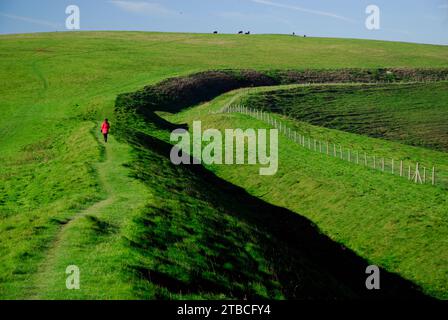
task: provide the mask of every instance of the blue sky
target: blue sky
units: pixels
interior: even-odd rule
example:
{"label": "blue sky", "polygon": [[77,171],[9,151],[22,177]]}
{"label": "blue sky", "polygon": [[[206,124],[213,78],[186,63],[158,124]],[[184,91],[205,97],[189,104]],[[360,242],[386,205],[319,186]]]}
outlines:
{"label": "blue sky", "polygon": [[[308,36],[376,39],[441,44],[448,45],[448,0],[285,0],[128,0],[4,0],[0,0],[0,33],[19,33],[56,31],[65,31],[65,8],[69,5],[78,5],[81,13],[81,30],[129,30],[183,32],[210,32],[217,30],[222,33],[235,33],[240,30],[249,30],[253,33],[307,34]],[[372,4],[377,5],[381,11],[381,23],[380,30],[369,30],[365,27],[366,7]]]}

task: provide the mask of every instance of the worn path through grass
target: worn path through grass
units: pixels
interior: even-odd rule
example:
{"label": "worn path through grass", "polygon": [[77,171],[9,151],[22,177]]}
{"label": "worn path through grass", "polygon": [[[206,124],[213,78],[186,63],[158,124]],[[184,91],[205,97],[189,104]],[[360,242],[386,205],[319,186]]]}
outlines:
{"label": "worn path through grass", "polygon": [[[95,134],[95,138],[103,150],[103,160],[95,165],[99,182],[104,194],[104,198],[76,214],[61,227],[38,270],[31,290],[28,295],[28,299],[81,298],[96,298],[104,294],[104,298],[117,298],[132,297],[131,289],[123,277],[122,270],[113,265],[116,261],[116,257],[111,261],[105,257],[120,252],[120,240],[126,215],[122,214],[124,206],[129,202],[142,203],[144,198],[138,183],[131,181],[124,164],[128,161],[129,153],[126,146],[115,140],[113,136],[109,136],[109,142],[105,145],[100,136]],[[71,264],[80,267],[81,290],[69,290],[65,288],[67,275],[64,269]],[[98,263],[110,271],[99,276],[97,272]],[[124,279],[111,284],[110,278]],[[130,188],[124,192],[122,188],[126,186]],[[132,206],[127,214],[133,213]],[[96,241],[91,241],[93,237],[97,237]]]}

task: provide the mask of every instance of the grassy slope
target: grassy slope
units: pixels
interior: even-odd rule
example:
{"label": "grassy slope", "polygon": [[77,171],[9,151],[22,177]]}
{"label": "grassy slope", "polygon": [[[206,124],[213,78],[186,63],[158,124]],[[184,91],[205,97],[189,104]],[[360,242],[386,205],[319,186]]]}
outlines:
{"label": "grassy slope", "polygon": [[365,290],[363,278],[368,262],[339,244],[330,240],[319,231],[313,223],[294,212],[270,204],[223,180],[196,166],[175,166],[168,160],[172,145],[167,143],[170,131],[153,128],[149,120],[144,126],[137,125],[133,115],[120,117],[120,129],[131,127],[125,134],[137,152],[136,160],[131,163],[132,172],[153,190],[155,196],[151,204],[142,210],[140,217],[132,220],[133,232],[127,235],[129,250],[136,257],[125,264],[139,276],[136,291],[143,293],[143,297],[170,298],[296,298],[301,299],[359,297],[370,298],[405,297],[414,296],[416,292],[409,283],[382,270],[382,290],[374,292]]}
{"label": "grassy slope", "polygon": [[[354,84],[314,86],[289,86],[258,88],[240,98],[244,104],[273,112],[314,125],[357,134],[349,141],[333,138],[321,133],[314,133],[313,137],[319,140],[343,145],[344,150],[351,149],[352,153],[358,150],[362,162],[364,152],[367,152],[369,165],[373,162],[372,156],[376,155],[377,159],[386,158],[385,170],[391,170],[391,159],[394,159],[396,169],[400,160],[404,160],[404,169],[409,165],[415,167],[416,161],[427,168],[437,167],[437,183],[446,188],[448,184],[448,170],[446,156],[448,136],[448,110],[446,105],[448,82],[424,83],[381,85],[360,85]],[[375,137],[419,147],[408,153],[403,153],[392,144],[389,148],[379,144],[365,145],[363,136]],[[309,135],[305,128],[298,128],[299,133]],[[432,152],[428,149],[442,151],[438,153]],[[347,158],[346,150],[343,157]]]}
{"label": "grassy slope", "polygon": [[[113,165],[107,166],[102,174],[97,165],[104,160],[104,153],[92,134],[101,118],[108,116],[112,118],[113,102],[118,93],[132,90],[167,77],[212,68],[313,68],[403,66],[448,67],[447,51],[445,47],[370,41],[299,38],[280,36],[253,36],[249,37],[175,34],[113,32],[92,32],[88,33],[63,33],[20,35],[4,35],[0,37],[0,79],[2,79],[0,107],[0,172],[1,176],[0,193],[0,248],[2,259],[0,270],[0,296],[17,298],[39,295],[33,287],[40,286],[51,288],[55,279],[51,274],[53,268],[43,265],[47,252],[58,255],[57,250],[51,250],[55,239],[67,239],[62,247],[72,242],[89,244],[89,235],[82,232],[74,232],[77,236],[72,238],[64,236],[78,227],[84,230],[94,221],[76,218],[92,204],[108,197],[113,189],[116,196],[97,213],[110,221],[118,214],[125,220],[133,214],[124,209],[130,204],[137,207],[145,204],[148,188],[137,183],[134,189],[127,189],[132,178],[126,178],[127,169],[119,166],[129,158],[129,150],[119,143],[117,153],[108,149]],[[87,258],[87,251],[70,248],[55,264],[56,271],[64,265],[64,259],[79,254],[87,270],[95,270],[97,263]],[[117,283],[118,289],[109,291],[110,296],[129,296],[128,290],[120,287],[127,282],[112,273],[110,281]],[[38,269],[51,276],[44,285],[33,278]],[[115,262],[102,260],[105,269],[113,269]],[[126,221],[117,222],[118,238]],[[109,188],[103,188],[100,175],[105,175]],[[101,297],[101,288],[88,296]],[[100,252],[115,254],[112,246]],[[46,279],[46,275],[38,274],[36,279]],[[64,228],[71,219],[75,222]]]}
{"label": "grassy slope", "polygon": [[329,86],[297,87],[292,89],[280,90],[271,89],[260,94],[256,94],[245,99],[248,105],[255,105],[259,108],[276,112],[316,125],[374,137],[383,138],[412,145],[432,148],[443,151],[448,151],[448,81],[430,84],[410,84],[350,86]]}
{"label": "grassy slope", "polygon": [[[280,141],[279,170],[275,176],[267,177],[259,176],[257,166],[213,166],[209,168],[221,177],[244,188],[254,195],[264,200],[302,214],[318,224],[321,229],[335,240],[351,248],[371,261],[420,284],[427,293],[446,299],[448,291],[447,273],[448,257],[448,244],[445,236],[448,231],[446,214],[447,202],[446,190],[429,186],[416,186],[402,178],[383,173],[307,150],[283,137]],[[300,132],[321,139],[369,152],[373,150],[384,155],[395,155],[404,159],[417,159],[429,162],[436,161],[446,170],[448,163],[446,153],[408,146],[403,144],[366,137],[331,129],[323,128],[278,117]],[[164,114],[166,118],[179,123],[188,122],[198,119],[203,120],[203,128],[243,128],[266,127],[263,123],[248,116],[239,114],[209,115],[208,110],[219,110],[232,96],[250,92],[270,91],[274,89],[258,89],[248,90],[240,90],[221,96],[213,101],[174,115]],[[323,86],[304,87],[293,86],[297,91],[306,90],[312,91],[312,87],[322,90]],[[402,93],[399,85],[396,89],[397,96]],[[331,90],[339,86],[330,85],[327,89]],[[433,87],[435,100],[438,96]]]}

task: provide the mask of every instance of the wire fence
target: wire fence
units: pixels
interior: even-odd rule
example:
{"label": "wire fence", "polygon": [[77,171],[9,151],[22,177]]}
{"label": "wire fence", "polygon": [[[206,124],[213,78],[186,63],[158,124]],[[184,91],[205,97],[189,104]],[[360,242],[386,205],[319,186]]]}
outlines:
{"label": "wire fence", "polygon": [[252,109],[240,104],[235,104],[229,103],[219,110],[218,113],[239,113],[248,115],[265,122],[271,126],[279,130],[282,135],[306,149],[355,164],[360,165],[394,175],[402,177],[416,184],[426,184],[442,186],[437,176],[436,166],[426,167],[418,162],[412,162],[370,154],[347,148],[339,144],[327,141],[322,141],[309,136],[304,135],[289,127],[271,114],[257,109]]}

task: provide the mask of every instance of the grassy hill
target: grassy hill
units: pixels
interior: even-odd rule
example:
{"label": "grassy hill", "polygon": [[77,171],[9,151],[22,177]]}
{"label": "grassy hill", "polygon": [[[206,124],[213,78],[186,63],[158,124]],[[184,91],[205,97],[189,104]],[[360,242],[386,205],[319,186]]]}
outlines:
{"label": "grassy hill", "polygon": [[277,112],[314,125],[405,143],[410,145],[426,147],[442,151],[448,151],[448,116],[447,112],[448,90],[448,82],[430,83],[424,83],[369,85],[357,86],[359,85],[297,87],[290,89],[280,90],[272,88],[245,98],[244,103],[268,111]]}
{"label": "grassy hill", "polygon": [[[258,166],[208,166],[218,176],[247,190],[251,194],[272,204],[287,208],[308,218],[315,223],[334,240],[345,245],[370,261],[417,283],[428,293],[446,299],[448,285],[446,278],[448,256],[445,235],[448,231],[446,212],[447,202],[446,189],[429,185],[416,185],[403,178],[335,158],[304,148],[286,137],[282,137],[279,144],[279,170],[276,175],[266,177],[257,175]],[[160,114],[173,122],[190,124],[197,119],[201,119],[204,128],[265,128],[271,126],[250,116],[241,114],[209,114],[209,110],[217,111],[235,96],[244,101],[252,101],[251,108],[265,108],[266,94],[289,92],[288,98],[292,97],[291,91],[301,93],[310,91],[329,92],[342,89],[340,85],[314,85],[310,86],[297,86],[287,88],[243,89],[222,96],[212,101],[174,115]],[[324,141],[334,142],[364,152],[375,152],[379,155],[426,163],[437,163],[445,178],[448,167],[446,153],[332,129],[320,127],[280,115],[276,118],[302,134]],[[404,85],[391,85],[390,96],[401,94]],[[437,85],[429,84],[434,100],[438,101]],[[348,85],[350,91],[365,90],[365,85]],[[346,116],[347,122],[340,121],[340,125],[350,126],[351,118]],[[285,113],[303,109],[285,109],[275,111]],[[430,124],[432,120],[421,117],[422,123]],[[437,110],[437,103],[432,104],[430,98],[426,101]],[[377,101],[377,96],[372,96],[370,102]],[[370,119],[371,114],[365,113],[365,119]],[[395,108],[388,111],[400,114]],[[402,116],[407,115],[407,110],[402,110]],[[387,118],[388,112],[383,111],[382,115]],[[326,113],[321,113],[322,119],[326,117]],[[413,109],[412,103],[405,106]],[[415,100],[417,106],[421,101]]]}
{"label": "grassy hill", "polygon": [[[174,174],[164,171],[155,158],[152,172],[168,185],[162,192],[148,177],[136,177],[130,163],[135,163],[136,152],[123,140],[113,140],[106,147],[100,142],[98,125],[102,118],[109,117],[114,131],[114,102],[118,94],[135,90],[170,77],[203,70],[222,68],[289,69],[359,67],[448,67],[448,52],[446,47],[360,40],[297,38],[289,36],[257,36],[172,34],[132,32],[72,32],[0,36],[0,97],[0,253],[2,257],[0,268],[0,298],[99,298],[170,297],[166,280],[160,282],[158,292],[138,270],[149,270],[146,261],[155,261],[157,251],[148,257],[129,249],[126,239],[139,243],[142,237],[155,237],[147,232],[169,234],[164,228],[152,230],[152,221],[141,222],[143,213],[170,194],[176,183],[169,183]],[[281,297],[282,282],[277,280],[268,285],[255,275],[243,279],[245,284],[252,283],[252,291],[262,296]],[[84,289],[78,292],[65,290],[65,267],[69,264],[80,264]],[[262,246],[254,251],[249,247],[244,249],[267,262],[273,259]],[[340,296],[355,289],[335,281],[332,292]],[[185,190],[180,190],[168,208],[184,204]],[[128,258],[137,259],[131,266],[142,264],[145,268],[129,268],[122,263]],[[232,287],[214,292],[212,297],[221,294],[231,296]],[[204,230],[203,234],[209,234],[207,226],[200,224],[192,228]],[[205,191],[199,186],[190,190],[194,195]],[[177,280],[185,274],[174,268]],[[292,265],[298,254],[282,266]],[[273,278],[275,273],[267,267],[266,272]],[[183,251],[172,251],[173,259]],[[335,280],[335,275],[327,272],[327,278]],[[178,284],[171,287],[173,292],[178,292]],[[240,225],[228,217],[228,223]],[[269,240],[256,240],[270,245]],[[209,208],[207,202],[199,208]],[[177,225],[186,225],[180,219]],[[205,256],[201,250],[198,259]],[[226,262],[219,262],[223,268]]]}

